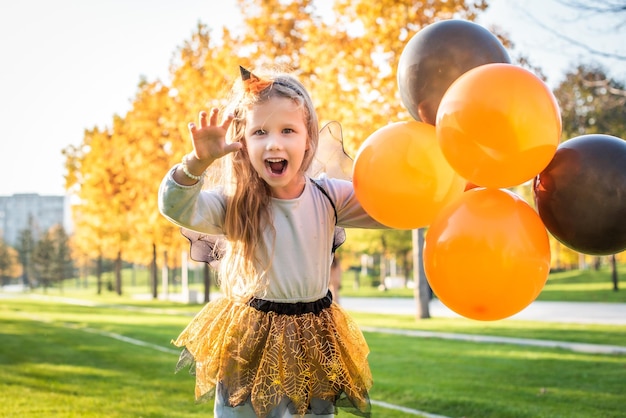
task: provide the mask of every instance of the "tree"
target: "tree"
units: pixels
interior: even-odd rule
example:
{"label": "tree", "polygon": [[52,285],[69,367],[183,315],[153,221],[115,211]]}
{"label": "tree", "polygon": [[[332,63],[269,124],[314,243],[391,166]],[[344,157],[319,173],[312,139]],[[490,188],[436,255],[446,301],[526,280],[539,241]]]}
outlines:
{"label": "tree", "polygon": [[613,287],[613,291],[618,291],[619,289],[618,278],[617,269],[617,265],[616,256],[611,254],[610,259],[612,273],[611,276]]}
{"label": "tree", "polygon": [[70,146],[63,151],[66,158],[66,188],[73,196],[74,203],[71,207],[74,230],[72,241],[73,251],[84,255],[89,258],[96,260],[97,294],[101,294],[102,286],[102,271],[100,267],[108,245],[108,227],[101,208],[109,203],[104,194],[103,182],[108,182],[108,175],[103,169],[101,160],[107,159],[104,153],[111,134],[108,129],[101,130],[95,126],[92,130],[85,130],[82,144],[78,147]]}
{"label": "tree", "polygon": [[[124,124],[118,132],[119,138],[125,145],[125,152],[121,156],[127,169],[125,188],[119,196],[126,218],[126,229],[128,237],[125,247],[127,260],[142,264],[153,263],[155,268],[151,270],[153,297],[156,298],[157,280],[156,258],[158,253],[157,248],[163,255],[170,251],[177,255],[182,248],[183,242],[177,229],[159,214],[156,195],[163,174],[178,161],[174,160],[174,153],[178,153],[188,142],[183,139],[178,127],[179,121],[175,119],[179,113],[169,87],[158,81],[152,82],[143,81],[139,86],[131,110],[124,116]],[[170,264],[165,257],[162,262],[165,269]]]}
{"label": "tree", "polygon": [[56,225],[51,228],[35,243],[32,260],[34,270],[37,280],[43,285],[44,290],[57,283],[62,289],[63,281],[71,276],[73,266],[70,254],[69,239],[61,225]]}
{"label": "tree", "polygon": [[[32,255],[35,245],[32,229],[28,228],[19,231],[16,249],[18,253],[18,258],[22,268],[22,282],[24,286],[32,287],[33,284],[31,275],[32,269]],[[32,219],[31,217],[28,224],[32,225]]]}
{"label": "tree", "polygon": [[18,255],[16,250],[6,244],[2,238],[0,238],[0,285],[3,286],[7,285],[12,278],[19,276],[20,272],[18,260],[17,261]]}
{"label": "tree", "polygon": [[626,137],[626,96],[619,94],[624,88],[623,84],[611,79],[603,68],[597,65],[580,65],[574,70],[569,72],[555,90],[555,94],[560,106],[563,124],[563,139],[566,140],[579,135],[596,133],[613,135],[619,137]]}
{"label": "tree", "polygon": [[9,280],[9,273],[11,266],[11,260],[8,246],[3,239],[0,239],[0,285],[3,286],[7,285]]}
{"label": "tree", "polygon": [[49,232],[46,232],[35,244],[33,251],[33,255],[32,259],[35,276],[38,283],[42,284],[45,292],[51,285],[53,281],[53,269],[55,253],[54,242]]}
{"label": "tree", "polygon": [[[308,43],[306,54],[311,60],[309,70],[311,74],[321,74],[314,78],[313,93],[316,98],[322,120],[337,119],[343,124],[349,150],[355,152],[364,140],[378,128],[400,120],[410,120],[409,114],[401,103],[397,83],[396,71],[400,56],[408,40],[423,27],[438,20],[455,17],[474,20],[477,13],[487,8],[487,2],[445,1],[417,2],[409,0],[386,0],[373,3],[367,1],[339,0],[334,3],[333,14],[325,17],[326,26],[316,26],[317,30],[310,36],[318,41]],[[317,57],[329,57],[322,61]]]}
{"label": "tree", "polygon": [[50,229],[49,234],[53,244],[54,249],[52,262],[51,265],[51,277],[52,281],[59,284],[62,288],[64,280],[72,277],[73,269],[73,265],[69,243],[69,238],[63,227],[60,225],[56,225]]}

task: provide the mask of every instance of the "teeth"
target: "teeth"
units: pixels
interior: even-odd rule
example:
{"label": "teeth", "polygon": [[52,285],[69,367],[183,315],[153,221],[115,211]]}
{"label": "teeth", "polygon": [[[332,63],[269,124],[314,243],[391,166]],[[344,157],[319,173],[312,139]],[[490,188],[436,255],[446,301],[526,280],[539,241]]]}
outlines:
{"label": "teeth", "polygon": [[283,160],[285,159],[275,158],[271,158],[273,159],[268,159],[265,161],[272,163],[277,163],[285,161]]}

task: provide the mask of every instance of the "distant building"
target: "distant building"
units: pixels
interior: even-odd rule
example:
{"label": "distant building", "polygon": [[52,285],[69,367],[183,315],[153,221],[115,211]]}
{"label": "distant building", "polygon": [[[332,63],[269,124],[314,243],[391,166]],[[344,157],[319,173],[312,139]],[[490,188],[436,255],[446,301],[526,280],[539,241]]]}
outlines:
{"label": "distant building", "polygon": [[65,196],[44,196],[37,194],[15,194],[11,196],[0,196],[0,235],[8,245],[15,246],[21,231],[29,228],[32,221],[33,235],[36,240],[51,227],[58,224],[63,225],[67,233],[70,233],[66,220],[68,217],[67,200]]}

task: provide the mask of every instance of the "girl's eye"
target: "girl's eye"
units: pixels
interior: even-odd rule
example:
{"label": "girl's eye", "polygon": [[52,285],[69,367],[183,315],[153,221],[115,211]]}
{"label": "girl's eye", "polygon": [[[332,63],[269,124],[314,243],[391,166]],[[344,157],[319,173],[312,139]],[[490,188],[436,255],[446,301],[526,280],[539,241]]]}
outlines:
{"label": "girl's eye", "polygon": [[294,131],[293,129],[289,128],[285,128],[284,130],[283,128],[283,133],[293,133]]}
{"label": "girl's eye", "polygon": [[264,130],[260,129],[256,131],[255,130],[254,135],[259,136],[263,135],[267,132]]}

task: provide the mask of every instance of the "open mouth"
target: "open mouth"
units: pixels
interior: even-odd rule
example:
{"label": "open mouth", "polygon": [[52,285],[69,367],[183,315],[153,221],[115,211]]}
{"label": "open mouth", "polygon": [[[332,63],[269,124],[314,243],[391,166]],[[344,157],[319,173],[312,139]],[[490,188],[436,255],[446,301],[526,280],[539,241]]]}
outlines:
{"label": "open mouth", "polygon": [[275,158],[277,159],[267,159],[265,160],[265,164],[268,168],[272,174],[278,175],[282,174],[285,170],[288,164],[287,160],[283,159]]}

